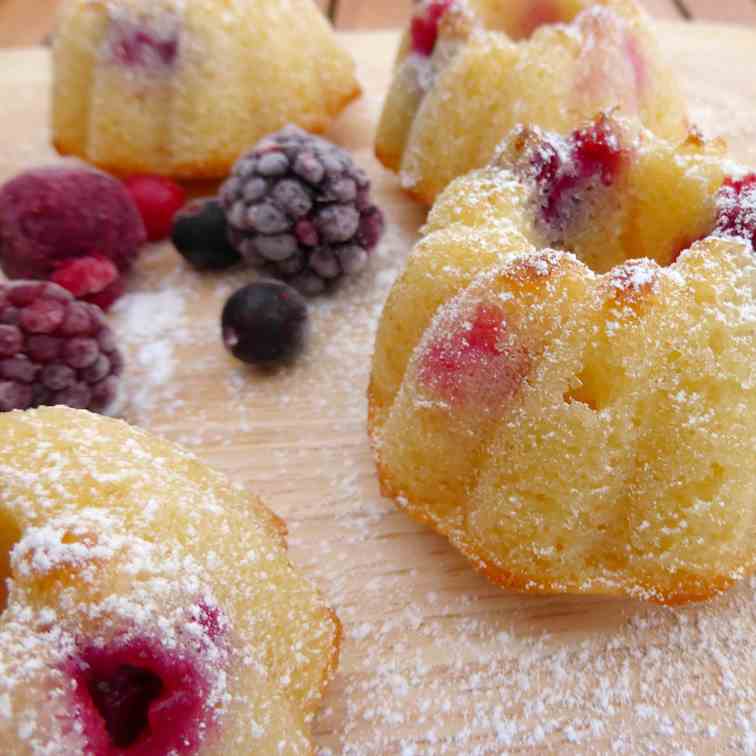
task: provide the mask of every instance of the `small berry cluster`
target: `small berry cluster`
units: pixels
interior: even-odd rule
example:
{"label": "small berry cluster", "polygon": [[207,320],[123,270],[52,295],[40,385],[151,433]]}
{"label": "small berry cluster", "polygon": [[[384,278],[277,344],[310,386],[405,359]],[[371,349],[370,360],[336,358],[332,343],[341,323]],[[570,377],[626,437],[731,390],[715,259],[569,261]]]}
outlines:
{"label": "small berry cluster", "polygon": [[345,150],[291,125],[263,140],[237,162],[217,198],[198,199],[176,215],[171,238],[179,253],[198,270],[220,270],[244,261],[285,279],[290,285],[274,281],[260,281],[241,288],[226,302],[221,319],[224,346],[239,360],[267,368],[293,360],[304,344],[308,321],[307,305],[301,294],[315,295],[324,291],[343,278],[364,268],[385,227],[382,211],[370,201],[370,181]]}
{"label": "small berry cluster", "polygon": [[0,284],[0,412],[56,403],[101,412],[111,409],[116,398],[123,361],[101,311],[108,309],[125,291],[124,276],[131,268],[145,241],[165,238],[170,231],[176,211],[184,204],[184,192],[175,182],[156,176],[134,176],[123,183],[100,171],[64,166],[28,170],[0,186],[0,267],[14,283]]}

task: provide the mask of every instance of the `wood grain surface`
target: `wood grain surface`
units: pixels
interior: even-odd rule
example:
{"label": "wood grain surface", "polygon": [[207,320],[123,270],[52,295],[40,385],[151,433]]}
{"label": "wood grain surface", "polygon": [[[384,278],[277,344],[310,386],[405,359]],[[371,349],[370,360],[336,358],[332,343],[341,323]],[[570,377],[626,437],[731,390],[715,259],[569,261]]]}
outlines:
{"label": "wood grain surface", "polygon": [[[63,0],[0,0],[0,47],[22,46],[41,43],[53,30],[56,9]],[[392,28],[405,25],[413,0],[317,0],[318,5],[333,17],[336,27],[347,30],[360,30]],[[756,0],[639,0],[653,16],[662,19],[673,19],[704,20],[756,25]]]}
{"label": "wood grain surface", "polygon": [[[168,244],[153,246],[142,256],[127,295],[110,318],[128,357],[126,419],[187,445],[207,461],[261,494],[289,524],[292,558],[324,591],[344,622],[345,638],[340,669],[314,728],[321,754],[472,754],[535,753],[713,754],[752,753],[756,739],[756,600],[756,583],[746,583],[709,604],[672,611],[625,601],[563,597],[539,598],[503,593],[484,580],[440,538],[405,517],[379,496],[365,432],[365,395],[374,331],[383,301],[417,235],[424,211],[402,195],[395,177],[382,170],[371,155],[375,122],[388,84],[396,34],[346,34],[343,39],[356,56],[366,95],[336,122],[329,136],[349,148],[373,178],[376,199],[387,212],[388,231],[367,272],[337,293],[311,304],[312,332],[307,352],[294,367],[271,375],[252,372],[233,362],[220,345],[218,316],[226,296],[253,276],[246,271],[200,276],[187,268]],[[726,134],[739,161],[756,161],[756,32],[743,28],[675,23],[659,26],[664,47],[680,72],[696,119],[708,134]],[[25,168],[57,159],[49,145],[48,114],[49,60],[47,50],[0,52],[0,181]]]}

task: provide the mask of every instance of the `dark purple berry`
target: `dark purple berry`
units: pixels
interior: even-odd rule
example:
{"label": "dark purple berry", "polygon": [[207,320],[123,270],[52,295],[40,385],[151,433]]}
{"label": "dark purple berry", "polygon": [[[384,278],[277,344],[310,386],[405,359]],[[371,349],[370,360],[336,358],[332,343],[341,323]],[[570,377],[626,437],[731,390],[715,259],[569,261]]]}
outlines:
{"label": "dark purple berry", "polygon": [[[76,301],[70,292],[53,283],[20,281],[16,283],[0,283],[0,310],[9,322],[0,323],[0,411],[29,408],[45,404],[65,404],[71,407],[105,412],[116,399],[122,359],[112,334],[99,308],[92,304]],[[15,314],[8,318],[9,311]]]}
{"label": "dark purple berry", "polygon": [[20,351],[23,344],[23,337],[19,327],[12,325],[0,325],[0,357],[11,357],[15,355]]}
{"label": "dark purple berry", "polygon": [[180,254],[197,270],[220,270],[228,268],[240,262],[241,257],[229,241],[225,213],[218,200],[211,198],[194,200],[176,215],[172,232],[172,242]]}
{"label": "dark purple berry", "polygon": [[20,408],[24,408],[31,405],[33,394],[33,390],[30,385],[9,381],[0,380],[0,411],[4,412]]}
{"label": "dark purple berry", "polygon": [[298,292],[283,283],[268,281],[250,284],[237,291],[227,302],[222,312],[222,330],[224,344],[235,357],[250,364],[270,366],[291,361],[300,351],[304,343],[308,317],[306,303]]}
{"label": "dark purple berry", "polygon": [[370,201],[370,183],[366,173],[356,166],[348,152],[333,144],[293,126],[289,126],[265,139],[237,162],[230,177],[221,188],[220,198],[229,224],[229,240],[248,263],[264,267],[287,280],[304,294],[318,294],[343,277],[357,272],[365,266],[384,229],[383,212]]}

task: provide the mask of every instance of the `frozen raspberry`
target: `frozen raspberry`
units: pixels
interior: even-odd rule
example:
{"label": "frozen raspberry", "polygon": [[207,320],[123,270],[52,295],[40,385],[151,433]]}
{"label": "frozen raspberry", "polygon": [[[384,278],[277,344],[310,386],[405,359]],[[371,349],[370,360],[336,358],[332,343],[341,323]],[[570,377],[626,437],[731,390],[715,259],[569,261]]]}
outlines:
{"label": "frozen raspberry", "polygon": [[415,53],[427,57],[433,53],[437,40],[440,21],[452,5],[452,0],[433,0],[422,4],[420,11],[412,18],[411,31],[412,48]]}
{"label": "frozen raspberry", "polygon": [[99,256],[92,256],[68,261],[62,264],[51,277],[52,281],[71,292],[75,297],[97,305],[106,312],[123,292],[124,286],[117,269],[111,261]]}
{"label": "frozen raspberry", "polygon": [[227,302],[222,313],[222,329],[224,344],[235,357],[247,363],[268,366],[291,361],[301,350],[304,342],[308,317],[306,303],[296,290],[280,282],[258,282],[244,287],[236,292]]}
{"label": "frozen raspberry", "polygon": [[221,270],[239,263],[242,258],[230,243],[225,213],[218,200],[211,198],[194,200],[176,215],[171,236],[173,244],[181,255],[194,267],[200,270]]}
{"label": "frozen raspberry", "polygon": [[72,260],[96,256],[108,261],[122,274],[129,270],[146,238],[144,226],[135,205],[120,182],[100,172],[76,168],[54,167],[33,170],[19,175],[0,188],[0,267],[9,278],[48,279]]}
{"label": "frozen raspberry", "polygon": [[248,262],[265,266],[306,294],[318,294],[344,276],[358,272],[367,264],[369,254],[379,241],[384,227],[383,212],[370,201],[370,182],[365,173],[356,166],[346,151],[297,127],[289,126],[259,143],[253,150],[238,161],[231,177],[221,188],[221,200],[227,215],[232,243]]}
{"label": "frozen raspberry", "polygon": [[756,249],[756,173],[752,173],[738,180],[727,178],[719,192],[717,197],[718,217],[715,232],[720,235],[742,239],[748,242]]}
{"label": "frozen raspberry", "polygon": [[135,639],[122,645],[91,646],[82,650],[69,664],[66,671],[75,681],[76,713],[88,746],[86,752],[98,756],[117,756],[126,752],[133,756],[153,756],[157,754],[195,754],[209,723],[204,705],[208,693],[206,680],[201,676],[194,662],[175,651],[169,651],[149,640]]}
{"label": "frozen raspberry", "polygon": [[159,176],[141,174],[129,177],[124,182],[125,187],[139,210],[147,232],[147,238],[151,241],[159,241],[167,238],[171,233],[174,217],[184,204],[186,199],[185,191],[180,186],[170,179]]}
{"label": "frozen raspberry", "polygon": [[20,281],[0,285],[0,411],[61,404],[99,412],[106,412],[115,402],[123,363],[112,333],[106,323],[101,310],[94,305],[76,300],[70,292],[53,283]]}

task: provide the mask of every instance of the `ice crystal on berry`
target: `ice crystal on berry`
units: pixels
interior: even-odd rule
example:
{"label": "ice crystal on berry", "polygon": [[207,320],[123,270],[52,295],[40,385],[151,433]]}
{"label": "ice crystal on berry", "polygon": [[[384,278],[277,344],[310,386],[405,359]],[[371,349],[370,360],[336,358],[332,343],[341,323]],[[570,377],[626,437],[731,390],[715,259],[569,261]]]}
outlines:
{"label": "ice crystal on berry", "polygon": [[738,238],[750,243],[752,247],[756,250],[756,173],[752,173],[740,179],[727,178],[724,183],[717,197],[718,217],[715,233],[724,236]]}
{"label": "ice crystal on berry", "polygon": [[292,125],[264,140],[237,162],[231,177],[221,188],[221,199],[227,215],[231,242],[248,262],[259,265],[284,278],[305,294],[318,294],[343,277],[360,271],[367,263],[369,254],[379,241],[384,229],[384,214],[370,200],[370,181],[345,150]]}

